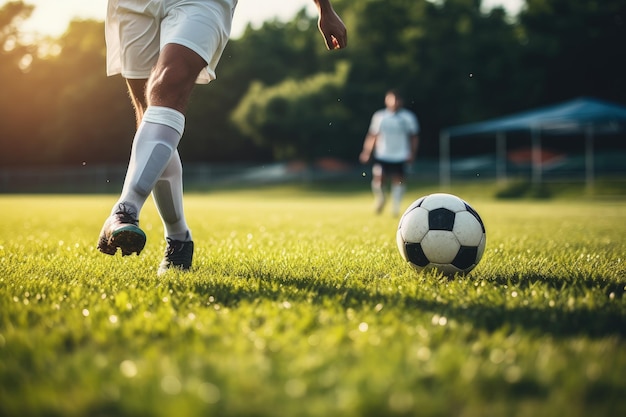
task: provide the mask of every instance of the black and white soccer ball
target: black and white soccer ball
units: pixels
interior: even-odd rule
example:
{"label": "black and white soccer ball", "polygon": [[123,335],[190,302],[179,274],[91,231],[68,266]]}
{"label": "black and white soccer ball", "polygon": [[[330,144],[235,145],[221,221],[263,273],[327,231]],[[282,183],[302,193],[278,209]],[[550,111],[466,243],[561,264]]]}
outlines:
{"label": "black and white soccer ball", "polygon": [[401,256],[414,268],[419,271],[435,269],[447,276],[451,276],[455,274],[466,274],[476,267],[483,255],[486,244],[486,236],[484,224],[478,213],[465,201],[454,195],[441,193],[424,196],[416,200],[406,209],[399,222],[397,233],[397,243]]}

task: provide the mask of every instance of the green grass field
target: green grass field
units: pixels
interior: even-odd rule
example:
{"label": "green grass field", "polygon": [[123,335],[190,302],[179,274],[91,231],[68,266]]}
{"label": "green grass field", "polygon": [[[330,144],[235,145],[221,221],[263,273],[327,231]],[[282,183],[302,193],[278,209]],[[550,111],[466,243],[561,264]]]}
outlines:
{"label": "green grass field", "polygon": [[[495,201],[478,187],[451,191],[468,200],[481,215],[487,228],[487,249],[481,262],[471,275],[450,280],[432,273],[418,274],[402,261],[395,245],[396,219],[387,214],[373,216],[368,191],[345,193],[286,188],[189,194],[185,204],[196,243],[194,271],[155,276],[163,250],[162,227],[152,201],[148,201],[140,219],[149,241],[141,257],[109,257],[94,250],[96,237],[116,196],[0,196],[0,416],[452,416],[475,417],[496,416],[626,416],[626,198]],[[410,192],[405,205],[430,190]]]}

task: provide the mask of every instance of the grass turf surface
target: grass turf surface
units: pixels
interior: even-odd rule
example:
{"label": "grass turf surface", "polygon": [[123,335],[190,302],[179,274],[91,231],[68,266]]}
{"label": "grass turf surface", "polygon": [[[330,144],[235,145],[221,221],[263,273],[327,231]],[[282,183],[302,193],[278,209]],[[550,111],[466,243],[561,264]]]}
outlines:
{"label": "grass turf surface", "polygon": [[[440,416],[605,416],[626,414],[626,342],[626,264],[626,200],[562,199],[554,201],[495,201],[474,190],[454,192],[469,201],[483,218],[487,229],[487,249],[479,266],[468,276],[449,280],[433,273],[417,274],[402,261],[395,245],[396,220],[387,214],[373,216],[369,193],[322,193],[283,188],[275,190],[189,194],[185,205],[196,243],[194,271],[155,276],[163,249],[162,226],[151,201],[145,206],[140,223],[149,237],[141,257],[104,256],[94,249],[98,231],[115,198],[111,196],[0,196],[3,215],[0,224],[0,416],[328,416]],[[405,204],[421,194],[412,190]]]}

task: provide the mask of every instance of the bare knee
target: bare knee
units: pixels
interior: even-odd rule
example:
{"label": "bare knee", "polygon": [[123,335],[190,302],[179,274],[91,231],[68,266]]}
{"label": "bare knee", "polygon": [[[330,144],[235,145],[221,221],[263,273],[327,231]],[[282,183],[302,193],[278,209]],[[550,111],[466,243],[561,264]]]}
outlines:
{"label": "bare knee", "polygon": [[152,105],[169,107],[184,112],[195,83],[196,78],[201,70],[206,64],[204,60],[194,52],[187,48],[179,45],[166,45],[150,77],[147,88],[148,103]]}

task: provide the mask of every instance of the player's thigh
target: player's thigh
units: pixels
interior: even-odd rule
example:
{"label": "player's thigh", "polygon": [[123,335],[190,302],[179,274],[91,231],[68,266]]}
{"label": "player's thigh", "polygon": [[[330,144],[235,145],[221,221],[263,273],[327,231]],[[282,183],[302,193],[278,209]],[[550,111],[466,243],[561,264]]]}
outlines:
{"label": "player's thigh", "polygon": [[204,62],[205,69],[199,78],[199,82],[207,82],[215,77],[215,68],[229,39],[234,7],[237,1],[231,0],[216,0],[212,1],[200,0],[169,0],[165,16],[161,24],[161,50],[168,44],[174,44],[184,46],[198,55]]}

